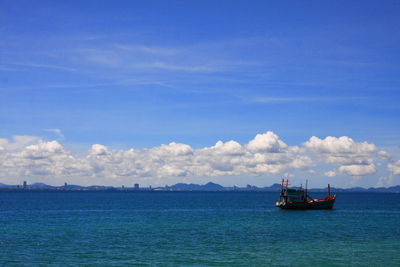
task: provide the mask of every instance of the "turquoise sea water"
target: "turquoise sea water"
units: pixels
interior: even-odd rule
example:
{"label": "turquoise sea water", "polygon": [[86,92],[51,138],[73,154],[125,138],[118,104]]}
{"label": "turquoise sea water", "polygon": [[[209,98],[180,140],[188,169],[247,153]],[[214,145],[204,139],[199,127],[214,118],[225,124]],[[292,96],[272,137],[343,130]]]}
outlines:
{"label": "turquoise sea water", "polygon": [[6,266],[47,266],[72,266],[81,265],[118,266],[125,265],[150,266],[400,266],[400,194],[364,193],[338,193],[334,210],[285,211],[273,207],[278,193],[234,192],[31,192],[2,192],[0,194],[0,264]]}

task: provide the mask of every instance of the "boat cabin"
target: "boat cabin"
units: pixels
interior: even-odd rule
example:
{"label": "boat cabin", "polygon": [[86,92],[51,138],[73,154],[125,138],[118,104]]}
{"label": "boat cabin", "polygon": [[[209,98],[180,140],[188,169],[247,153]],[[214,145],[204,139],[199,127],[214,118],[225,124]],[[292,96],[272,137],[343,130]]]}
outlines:
{"label": "boat cabin", "polygon": [[284,198],[286,202],[302,202],[306,201],[306,191],[303,189],[296,189],[286,188],[282,190],[284,192],[281,192],[281,198]]}

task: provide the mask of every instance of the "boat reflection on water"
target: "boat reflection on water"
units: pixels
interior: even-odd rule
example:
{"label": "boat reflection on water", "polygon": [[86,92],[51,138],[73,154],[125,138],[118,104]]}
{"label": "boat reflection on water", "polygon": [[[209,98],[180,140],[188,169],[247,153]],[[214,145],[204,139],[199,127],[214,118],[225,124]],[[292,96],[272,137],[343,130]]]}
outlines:
{"label": "boat reflection on water", "polygon": [[306,184],[306,188],[304,189],[301,187],[297,189],[295,188],[289,188],[289,181],[282,178],[279,201],[276,202],[275,206],[284,209],[332,209],[336,199],[336,195],[331,196],[330,189],[330,184],[328,184],[328,193],[326,197],[318,199],[315,199],[309,196],[307,190],[307,182]]}

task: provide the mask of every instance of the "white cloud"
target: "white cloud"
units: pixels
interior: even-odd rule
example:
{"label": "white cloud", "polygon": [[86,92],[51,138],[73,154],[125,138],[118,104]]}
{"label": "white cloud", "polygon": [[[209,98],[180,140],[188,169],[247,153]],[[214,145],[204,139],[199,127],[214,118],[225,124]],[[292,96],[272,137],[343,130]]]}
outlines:
{"label": "white cloud", "polygon": [[298,147],[290,147],[280,140],[278,136],[272,132],[258,135],[246,145],[242,145],[233,140],[226,142],[218,141],[214,146],[194,149],[188,145],[174,142],[149,149],[111,150],[102,144],[93,144],[85,156],[74,157],[71,153],[63,148],[61,144],[56,141],[47,142],[37,138],[17,137],[13,139],[26,146],[19,146],[17,150],[8,149],[14,146],[6,139],[0,139],[2,160],[0,173],[4,176],[9,175],[17,177],[50,175],[62,178],[74,176],[79,177],[88,177],[119,178],[128,177],[161,179],[167,177],[210,177],[232,175],[251,175],[276,174],[286,170],[306,168],[312,164],[311,160],[308,156],[300,155]]}
{"label": "white cloud", "polygon": [[378,152],[378,155],[380,159],[385,160],[389,160],[391,157],[391,155],[387,152],[382,150]]}
{"label": "white cloud", "polygon": [[[308,169],[312,166],[316,166],[321,159],[323,164],[332,164],[338,167],[337,171],[328,171],[323,175],[331,177],[341,174],[356,177],[375,173],[377,169],[374,163],[373,155],[378,153],[376,147],[372,144],[355,142],[349,137],[328,137],[324,139],[313,137],[301,147],[288,145],[280,139],[278,135],[270,131],[265,133],[257,135],[246,144],[241,144],[233,140],[225,142],[219,141],[213,146],[194,149],[186,144],[173,142],[152,148],[120,150],[113,150],[101,144],[93,144],[84,155],[75,155],[68,151],[58,141],[45,141],[37,137],[27,136],[15,136],[11,141],[7,139],[0,139],[0,181],[12,176],[19,181],[23,178],[30,177],[54,179],[61,182],[69,179],[84,180],[90,184],[115,180],[132,179],[151,179],[159,181],[165,178],[181,177],[205,177],[265,175],[269,174],[276,175],[300,170],[316,172]],[[400,174],[400,161],[387,165],[393,174]]]}
{"label": "white cloud", "polygon": [[[15,149],[15,146],[11,146],[11,148],[4,151],[0,155],[0,174],[2,178],[9,177],[22,178],[22,177],[54,175],[58,178],[64,177],[69,165],[74,158],[56,141],[45,142],[45,141],[39,139],[35,144],[28,145],[22,148]],[[31,139],[29,138],[15,138],[13,139],[25,143]]]}
{"label": "white cloud", "polygon": [[229,155],[238,155],[243,154],[245,150],[244,149],[238,142],[231,140],[232,141],[225,142],[219,141],[212,147],[210,148],[213,150],[217,153]]}
{"label": "white cloud", "polygon": [[89,151],[89,155],[98,156],[103,156],[108,154],[108,148],[105,146],[98,144],[93,144],[90,150]]}
{"label": "white cloud", "polygon": [[265,151],[263,152],[277,153],[287,148],[287,145],[282,141],[281,141],[277,135],[270,131],[267,132],[263,134],[257,134],[255,138],[249,142],[247,146],[250,151],[256,152]]}
{"label": "white cloud", "polygon": [[322,175],[329,177],[333,177],[337,175],[337,173],[333,170],[331,170],[326,172]]}
{"label": "white cloud", "polygon": [[160,156],[168,156],[172,155],[175,156],[179,156],[188,155],[193,153],[193,150],[189,145],[178,143],[173,142],[165,146],[164,144],[159,147],[151,149],[153,150],[151,151]]}
{"label": "white cloud", "polygon": [[395,175],[399,175],[400,173],[400,160],[397,160],[397,161],[393,163],[389,163],[388,166],[389,171],[393,174]]}
{"label": "white cloud", "polygon": [[20,135],[16,136],[13,136],[11,141],[5,138],[0,138],[0,145],[3,149],[11,151],[13,150],[17,150],[21,149],[26,146],[32,144],[36,143],[41,140],[39,137],[32,136],[26,135]]}
{"label": "white cloud", "polygon": [[[374,157],[377,153],[377,147],[373,144],[365,142],[356,142],[352,139],[346,136],[343,136],[338,138],[329,136],[323,139],[314,136],[302,145],[307,149],[314,154],[315,158],[319,159],[325,163],[339,166],[339,173],[346,174],[352,176],[361,176],[373,174],[377,171],[374,161]],[[338,174],[331,171],[324,174],[326,176],[333,176]],[[383,151],[379,153],[381,157],[384,154]]]}
{"label": "white cloud", "polygon": [[317,137],[313,136],[308,141],[304,143],[304,146],[314,151],[325,153],[336,154],[366,154],[376,152],[377,148],[374,144],[370,144],[366,142],[355,142],[350,138],[346,136],[338,137],[340,138],[329,136],[324,139],[321,139]]}
{"label": "white cloud", "polygon": [[57,141],[53,141],[49,142],[40,141],[36,144],[32,145],[26,147],[21,153],[24,157],[33,159],[37,159],[46,158],[52,155],[56,154],[60,154],[64,152],[62,147]]}
{"label": "white cloud", "polygon": [[348,165],[340,166],[339,170],[342,174],[343,173],[353,176],[362,176],[366,175],[373,174],[377,171],[375,166],[374,164],[370,164],[368,165]]}

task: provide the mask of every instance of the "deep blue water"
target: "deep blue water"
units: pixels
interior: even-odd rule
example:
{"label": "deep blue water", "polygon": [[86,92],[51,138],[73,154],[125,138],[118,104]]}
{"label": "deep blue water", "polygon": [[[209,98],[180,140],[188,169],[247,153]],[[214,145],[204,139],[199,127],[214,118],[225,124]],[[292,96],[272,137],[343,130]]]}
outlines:
{"label": "deep blue water", "polygon": [[0,265],[38,265],[45,266],[88,265],[117,266],[126,265],[151,266],[400,266],[400,194],[366,193],[338,193],[334,210],[285,211],[273,207],[277,197],[277,193],[235,192],[32,192],[1,191],[0,196]]}

